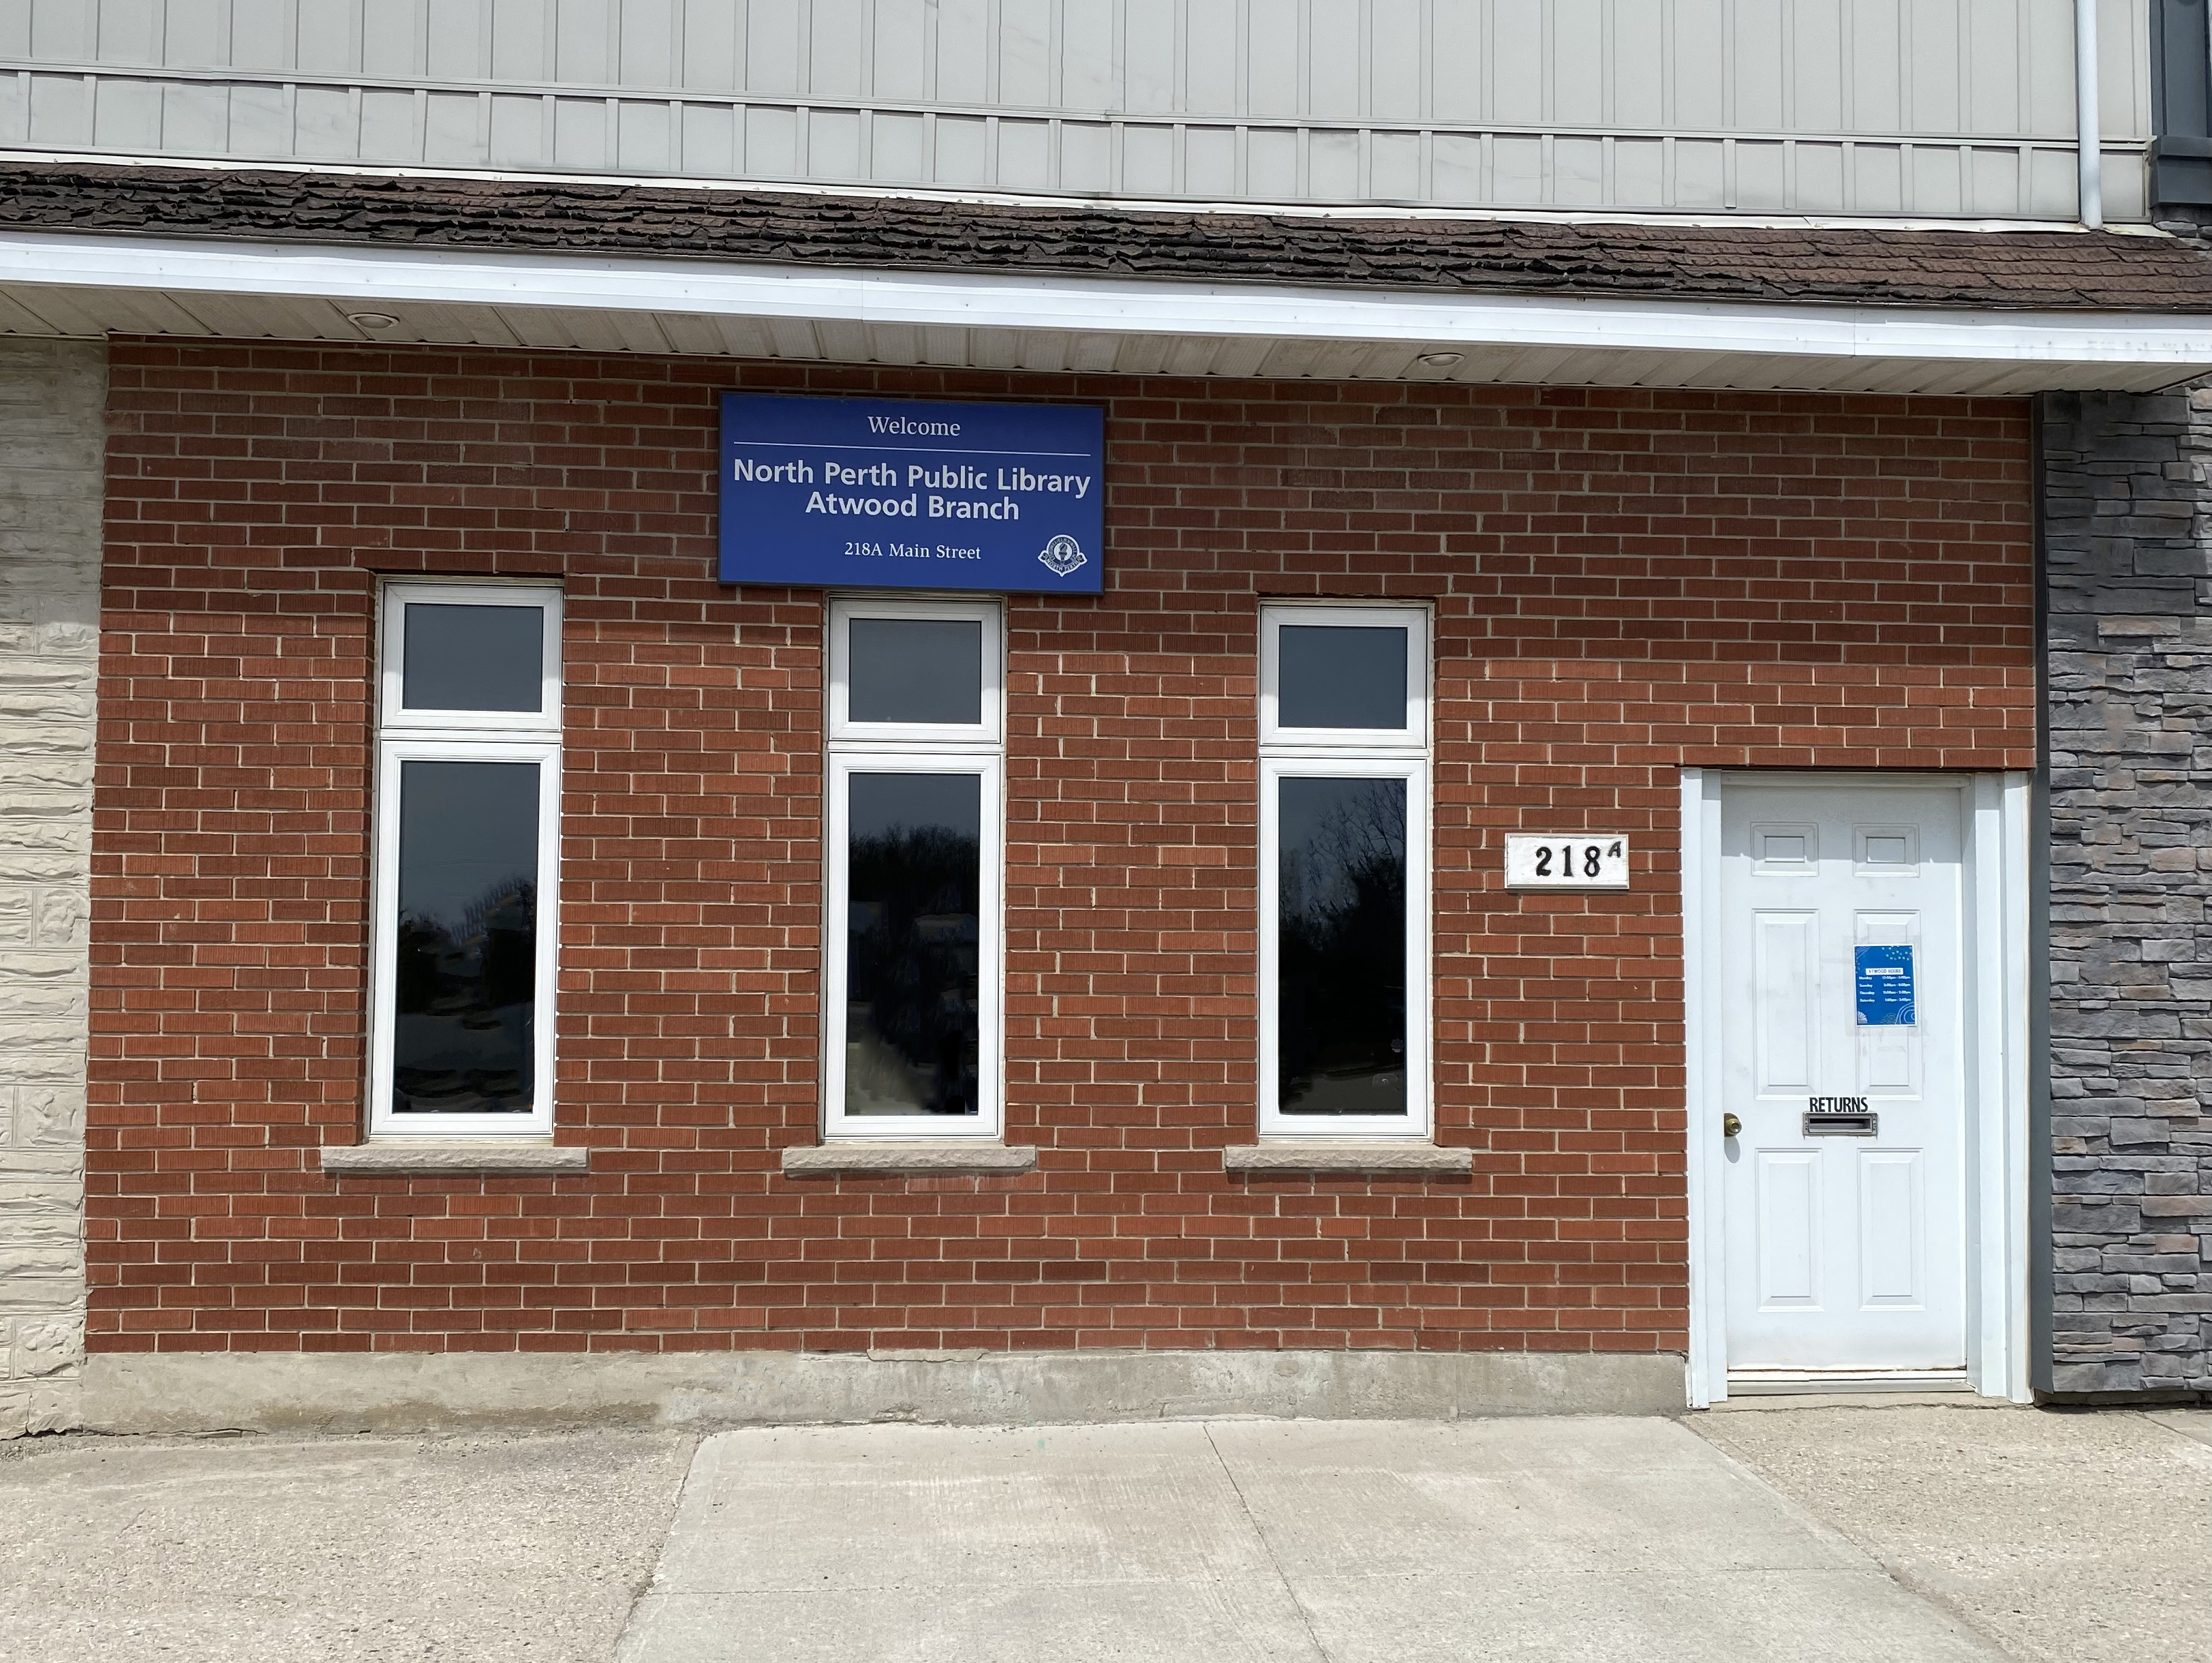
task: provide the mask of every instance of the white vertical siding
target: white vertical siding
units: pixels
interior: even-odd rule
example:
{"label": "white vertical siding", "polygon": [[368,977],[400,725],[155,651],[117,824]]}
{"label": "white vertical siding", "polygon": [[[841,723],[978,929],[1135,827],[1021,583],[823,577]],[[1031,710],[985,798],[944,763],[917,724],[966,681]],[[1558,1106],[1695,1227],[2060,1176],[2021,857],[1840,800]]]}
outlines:
{"label": "white vertical siding", "polygon": [[[1165,198],[1729,212],[2071,217],[2072,0],[0,0],[0,145],[43,149],[932,186]],[[2149,131],[2147,0],[2100,0],[2108,215],[2142,214],[2140,155]]]}

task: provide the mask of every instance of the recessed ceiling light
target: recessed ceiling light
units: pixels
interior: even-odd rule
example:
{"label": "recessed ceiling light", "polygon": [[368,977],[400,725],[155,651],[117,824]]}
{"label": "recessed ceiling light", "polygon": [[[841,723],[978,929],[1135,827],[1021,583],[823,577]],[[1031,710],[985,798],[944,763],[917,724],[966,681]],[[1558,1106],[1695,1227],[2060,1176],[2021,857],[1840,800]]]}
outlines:
{"label": "recessed ceiling light", "polygon": [[364,330],[380,331],[391,329],[398,326],[399,320],[394,315],[379,312],[364,311],[345,314],[348,321]]}
{"label": "recessed ceiling light", "polygon": [[1441,351],[1420,354],[1418,360],[1424,366],[1434,369],[1449,369],[1460,364],[1463,360],[1464,354],[1452,351]]}

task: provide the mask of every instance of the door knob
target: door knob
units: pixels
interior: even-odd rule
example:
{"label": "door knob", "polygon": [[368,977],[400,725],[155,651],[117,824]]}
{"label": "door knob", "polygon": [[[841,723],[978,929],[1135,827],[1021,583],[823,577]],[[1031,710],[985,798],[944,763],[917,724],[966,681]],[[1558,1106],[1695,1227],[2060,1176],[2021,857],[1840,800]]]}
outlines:
{"label": "door knob", "polygon": [[1739,1136],[1742,1130],[1742,1124],[1739,1115],[1731,1112],[1723,1114],[1723,1138],[1734,1138]]}

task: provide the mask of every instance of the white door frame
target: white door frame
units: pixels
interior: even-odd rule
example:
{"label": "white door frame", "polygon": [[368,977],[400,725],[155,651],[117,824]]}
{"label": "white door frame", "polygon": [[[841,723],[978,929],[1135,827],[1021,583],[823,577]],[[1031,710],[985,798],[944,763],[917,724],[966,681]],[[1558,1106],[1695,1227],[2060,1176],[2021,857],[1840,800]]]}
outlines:
{"label": "white door frame", "polygon": [[1688,1403],[1699,1409],[1727,1398],[1725,1222],[1721,1203],[1724,1149],[1717,1123],[1722,1065],[1719,976],[1722,797],[1727,787],[1844,787],[1857,789],[1955,788],[1961,795],[1963,863],[1964,1010],[1972,1027],[1964,1051],[1966,1084],[1967,1378],[1975,1393],[2028,1402],[2028,852],[2029,777],[2025,772],[1950,774],[1685,770],[1681,771],[1681,860],[1686,1021],[1689,1308]]}

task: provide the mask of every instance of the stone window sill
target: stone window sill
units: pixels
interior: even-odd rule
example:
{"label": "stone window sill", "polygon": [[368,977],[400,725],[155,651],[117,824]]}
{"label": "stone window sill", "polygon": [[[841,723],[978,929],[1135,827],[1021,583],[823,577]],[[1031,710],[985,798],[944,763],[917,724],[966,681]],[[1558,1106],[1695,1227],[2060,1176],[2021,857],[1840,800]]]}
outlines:
{"label": "stone window sill", "polygon": [[1018,1174],[1035,1169],[1037,1152],[1035,1146],[1012,1146],[979,1141],[930,1139],[877,1142],[847,1141],[812,1146],[787,1147],[782,1152],[782,1171],[787,1177],[897,1175]]}
{"label": "stone window sill", "polygon": [[1463,1177],[1471,1173],[1473,1150],[1463,1148],[1445,1148],[1412,1140],[1287,1140],[1225,1147],[1222,1154],[1226,1172],[1263,1174],[1326,1173],[1442,1178]]}
{"label": "stone window sill", "polygon": [[580,1146],[556,1146],[548,1141],[489,1139],[471,1141],[388,1140],[349,1146],[325,1146],[321,1151],[323,1171],[332,1176],[417,1176],[465,1175],[558,1176],[588,1173],[591,1151]]}

